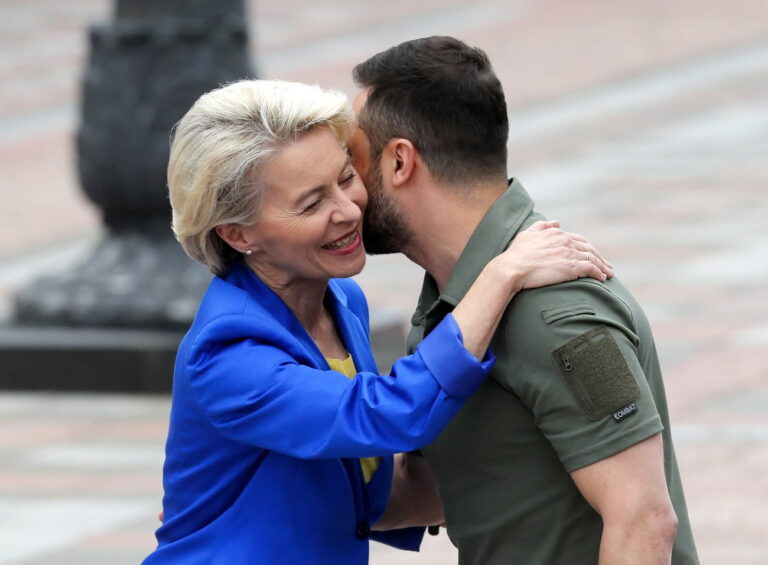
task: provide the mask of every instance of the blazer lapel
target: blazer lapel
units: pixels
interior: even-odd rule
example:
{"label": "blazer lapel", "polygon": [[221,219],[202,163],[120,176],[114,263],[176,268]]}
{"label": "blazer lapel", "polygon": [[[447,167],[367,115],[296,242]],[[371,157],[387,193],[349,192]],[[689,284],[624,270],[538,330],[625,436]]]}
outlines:
{"label": "blazer lapel", "polygon": [[332,297],[331,306],[337,328],[343,341],[354,361],[357,371],[379,372],[371,350],[369,336],[362,322],[356,313],[350,310],[346,297],[332,280],[328,287]]}
{"label": "blazer lapel", "polygon": [[[257,300],[263,312],[274,318],[277,325],[287,328],[308,359],[315,368],[330,370],[326,360],[322,353],[287,305],[244,264],[237,263],[231,267],[229,277],[232,282],[247,292]],[[378,372],[377,366],[372,354],[368,333],[358,315],[349,306],[346,295],[332,279],[328,286],[329,305],[338,331],[355,364],[358,371]]]}
{"label": "blazer lapel", "polygon": [[299,348],[309,365],[319,369],[330,370],[325,358],[311,337],[287,305],[283,302],[281,298],[258,278],[255,273],[243,263],[236,263],[231,267],[229,276],[236,285],[246,291],[250,296],[254,298],[262,315],[268,315],[274,319],[276,327],[282,327],[287,329],[293,339],[293,344]]}

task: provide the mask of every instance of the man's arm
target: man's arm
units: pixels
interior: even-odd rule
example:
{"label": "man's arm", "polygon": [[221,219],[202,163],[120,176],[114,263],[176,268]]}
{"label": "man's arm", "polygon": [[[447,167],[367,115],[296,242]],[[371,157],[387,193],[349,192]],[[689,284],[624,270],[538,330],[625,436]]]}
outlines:
{"label": "man's arm", "polygon": [[390,497],[386,508],[383,514],[373,527],[374,530],[384,530],[397,529],[414,526],[438,525],[444,523],[443,505],[437,490],[437,485],[431,469],[423,457],[410,454],[396,454],[394,463],[392,489]]}
{"label": "man's arm", "polygon": [[602,517],[604,525],[600,548],[599,565],[644,565],[669,564],[677,527],[677,519],[668,494],[664,470],[663,444],[661,434],[657,434],[617,454],[572,472],[571,476],[584,497]]}

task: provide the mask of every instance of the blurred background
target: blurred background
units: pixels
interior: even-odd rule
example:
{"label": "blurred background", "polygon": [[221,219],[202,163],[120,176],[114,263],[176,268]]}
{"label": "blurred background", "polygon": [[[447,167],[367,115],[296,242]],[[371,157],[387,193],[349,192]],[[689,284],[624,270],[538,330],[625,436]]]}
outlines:
{"label": "blurred background", "polygon": [[[249,52],[259,76],[304,81],[355,93],[349,72],[354,64],[400,41],[435,34],[454,35],[487,51],[505,88],[510,112],[510,174],[521,179],[544,213],[588,237],[614,265],[619,276],[641,301],[653,324],[665,374],[676,446],[702,564],[767,564],[768,500],[768,103],[768,4],[760,0],[569,0],[391,0],[383,2],[328,0],[246,1]],[[166,394],[51,393],[33,384],[26,390],[0,390],[0,564],[135,564],[152,549],[162,495],[161,470],[169,404]],[[80,122],[81,81],[88,61],[88,26],[112,19],[116,8],[110,0],[0,0],[0,318],[13,328],[13,296],[37,277],[71,268],[104,236],[100,211],[83,195],[77,173],[74,138]],[[400,257],[373,258],[359,279],[375,311],[393,313],[405,328],[420,287],[420,271]],[[372,564],[454,563],[457,555],[444,534],[427,540],[421,554],[400,553],[374,544]]]}

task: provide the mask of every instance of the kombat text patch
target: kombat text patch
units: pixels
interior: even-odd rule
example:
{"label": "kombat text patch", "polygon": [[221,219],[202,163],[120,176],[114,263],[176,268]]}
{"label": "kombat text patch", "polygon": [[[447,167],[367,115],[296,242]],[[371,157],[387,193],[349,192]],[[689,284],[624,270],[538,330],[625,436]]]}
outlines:
{"label": "kombat text patch", "polygon": [[638,412],[637,404],[633,402],[613,413],[613,418],[616,423],[620,422],[624,419]]}
{"label": "kombat text patch", "polygon": [[640,397],[640,389],[618,345],[606,328],[601,326],[578,336],[554,351],[552,355],[560,371],[584,412],[591,420],[597,420],[612,414],[616,422],[638,411],[634,403]]}

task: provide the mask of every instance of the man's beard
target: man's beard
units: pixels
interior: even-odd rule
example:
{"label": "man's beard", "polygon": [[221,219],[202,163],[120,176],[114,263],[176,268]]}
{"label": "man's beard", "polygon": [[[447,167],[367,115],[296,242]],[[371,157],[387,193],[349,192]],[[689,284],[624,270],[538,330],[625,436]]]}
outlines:
{"label": "man's beard", "polygon": [[376,159],[368,177],[368,202],[365,212],[363,226],[363,241],[367,253],[372,255],[397,253],[404,252],[412,240],[412,233],[406,224],[404,216],[392,198],[386,195],[383,190],[383,180],[380,168]]}

